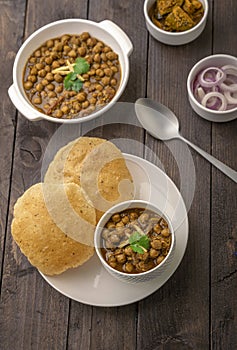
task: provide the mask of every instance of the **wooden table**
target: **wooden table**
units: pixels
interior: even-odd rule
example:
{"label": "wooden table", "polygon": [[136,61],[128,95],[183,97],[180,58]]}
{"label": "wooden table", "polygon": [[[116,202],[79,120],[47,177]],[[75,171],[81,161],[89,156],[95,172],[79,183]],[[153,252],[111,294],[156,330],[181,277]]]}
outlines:
{"label": "wooden table", "polygon": [[[157,156],[166,172],[180,189],[181,180],[178,165],[187,173],[186,183],[181,192],[185,201],[189,201],[190,187],[194,180],[195,192],[188,214],[190,227],[188,245],[184,258],[174,274],[164,286],[145,299],[125,306],[108,308],[87,305],[71,300],[48,285],[35,268],[31,266],[12,240],[10,228],[14,203],[25,190],[41,179],[41,166],[45,148],[59,125],[45,121],[30,122],[17,111],[9,100],[7,89],[12,84],[12,68],[15,54],[25,39],[38,28],[52,21],[69,17],[86,18],[96,21],[110,19],[119,25],[131,38],[135,49],[130,57],[131,67],[130,79],[121,101],[133,103],[137,98],[147,96],[170,107],[179,118],[183,135],[231,167],[237,169],[236,147],[237,121],[225,123],[213,123],[206,121],[195,114],[188,103],[186,89],[186,78],[191,67],[200,59],[213,53],[224,53],[237,56],[237,5],[235,0],[224,1],[220,0],[209,1],[210,9],[206,29],[199,38],[192,43],[178,47],[166,46],[154,40],[147,32],[144,21],[142,0],[72,0],[10,1],[0,1],[1,36],[0,40],[1,60],[1,88],[0,143],[1,245],[0,258],[1,270],[0,349],[35,349],[93,349],[100,350],[115,349],[172,350],[187,349],[204,350],[208,349],[233,350],[237,348],[237,277],[236,184],[191,150],[192,157],[195,167],[196,180],[188,176],[189,165],[182,156],[186,146],[180,141],[165,143],[156,140],[139,128],[132,128],[128,125],[109,125],[92,130],[89,134],[110,139],[129,138],[137,141],[139,145],[133,152],[157,165]],[[175,157],[181,158],[181,164],[177,164]]]}

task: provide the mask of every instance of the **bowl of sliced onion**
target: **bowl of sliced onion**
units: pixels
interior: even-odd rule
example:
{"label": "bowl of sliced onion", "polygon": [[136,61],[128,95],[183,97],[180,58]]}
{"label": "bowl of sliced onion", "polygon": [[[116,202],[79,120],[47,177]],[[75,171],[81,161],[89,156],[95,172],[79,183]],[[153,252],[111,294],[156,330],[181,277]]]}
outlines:
{"label": "bowl of sliced onion", "polygon": [[216,54],[204,58],[195,64],[188,75],[187,82],[187,86],[189,101],[194,111],[203,118],[213,122],[225,122],[233,120],[237,117],[237,57],[224,54]]}

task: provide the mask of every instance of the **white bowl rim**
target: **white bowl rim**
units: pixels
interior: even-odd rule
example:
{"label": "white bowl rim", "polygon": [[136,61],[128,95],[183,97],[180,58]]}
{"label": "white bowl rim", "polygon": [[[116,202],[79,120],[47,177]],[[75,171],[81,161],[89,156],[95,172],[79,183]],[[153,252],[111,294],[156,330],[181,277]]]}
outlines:
{"label": "white bowl rim", "polygon": [[[122,272],[112,268],[103,258],[99,252],[100,248],[97,247],[97,235],[100,234],[103,227],[100,227],[100,223],[104,220],[107,215],[121,206],[128,206],[128,208],[131,208],[131,204],[132,205],[140,204],[145,206],[147,205],[152,207],[153,211],[157,210],[157,212],[163,212],[156,205],[150,202],[142,200],[127,200],[129,201],[124,201],[119,203],[115,205],[105,212],[99,221],[95,229],[94,244],[97,255],[102,262],[102,264],[106,266],[111,272],[119,274],[120,276],[124,276],[135,277],[133,278],[144,276],[149,274],[160,268],[165,263],[166,263],[172,252],[174,247],[175,239],[175,233],[172,226],[170,218],[168,217],[166,213],[162,214],[168,223],[171,232],[172,238],[171,246],[169,251],[167,255],[163,261],[160,264],[149,270],[144,272],[131,274],[129,273]],[[122,211],[122,209],[119,210]]]}
{"label": "white bowl rim", "polygon": [[201,26],[202,26],[203,22],[205,22],[208,14],[209,6],[208,1],[206,0],[202,0],[205,4],[203,17],[202,18],[196,25],[188,30],[187,30],[180,32],[171,32],[161,29],[154,24],[150,18],[148,12],[148,2],[151,0],[145,0],[143,10],[144,8],[144,12],[145,18],[146,20],[153,29],[162,34],[166,34],[171,37],[181,37],[186,35],[195,31]]}
{"label": "white bowl rim", "polygon": [[[95,112],[93,112],[88,115],[81,118],[74,118],[70,119],[62,118],[55,118],[42,113],[35,108],[33,106],[28,100],[23,97],[20,91],[17,78],[17,67],[18,61],[22,52],[28,44],[28,43],[34,39],[37,35],[45,30],[49,29],[62,23],[68,23],[72,22],[85,23],[96,27],[103,21],[97,22],[90,20],[78,18],[67,18],[65,19],[59,20],[48,23],[39,28],[31,34],[29,36],[24,42],[21,46],[16,55],[13,66],[13,84],[16,88],[18,92],[18,96],[20,99],[23,105],[27,105],[27,107],[33,113],[37,112],[39,119],[47,120],[52,122],[66,124],[83,123],[96,118],[102,115],[114,105],[121,96],[128,82],[130,69],[128,55],[124,53],[123,49],[119,41],[114,37],[114,39],[120,47],[123,53],[123,57],[125,62],[126,70],[126,74],[123,74],[119,87],[113,99],[108,103],[100,109]],[[104,28],[100,27],[102,29],[106,31]],[[108,34],[112,35],[108,31]]]}
{"label": "white bowl rim", "polygon": [[194,96],[192,91],[191,86],[193,79],[194,78],[190,76],[192,76],[194,71],[199,67],[199,65],[212,59],[213,58],[227,58],[235,59],[237,65],[237,57],[231,55],[225,54],[214,54],[205,57],[200,60],[193,66],[188,75],[187,82],[187,88],[189,96],[193,102],[194,103],[202,110],[206,112],[210,113],[214,115],[227,115],[236,111],[237,111],[237,106],[231,109],[226,110],[222,111],[217,110],[213,110],[203,106]]}

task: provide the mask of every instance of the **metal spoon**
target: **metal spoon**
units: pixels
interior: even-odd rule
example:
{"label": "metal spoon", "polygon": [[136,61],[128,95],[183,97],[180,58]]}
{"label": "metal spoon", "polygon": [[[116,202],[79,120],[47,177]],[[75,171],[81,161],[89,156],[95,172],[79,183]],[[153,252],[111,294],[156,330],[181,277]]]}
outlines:
{"label": "metal spoon", "polygon": [[183,137],[179,133],[179,123],[177,118],[172,111],[165,106],[159,103],[147,98],[141,98],[136,101],[135,105],[135,109],[137,117],[143,127],[153,136],[161,140],[168,140],[176,138],[181,139],[194,149],[216,167],[235,182],[237,182],[237,172],[232,169],[195,145]]}

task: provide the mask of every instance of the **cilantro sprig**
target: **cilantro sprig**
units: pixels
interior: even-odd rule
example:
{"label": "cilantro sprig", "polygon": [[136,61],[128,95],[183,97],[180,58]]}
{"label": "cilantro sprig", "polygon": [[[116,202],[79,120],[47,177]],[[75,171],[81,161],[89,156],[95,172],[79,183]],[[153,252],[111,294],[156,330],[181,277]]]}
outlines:
{"label": "cilantro sprig", "polygon": [[73,66],[73,71],[68,74],[67,75],[64,80],[64,86],[66,90],[73,90],[77,92],[79,92],[81,89],[83,85],[83,78],[79,75],[87,73],[90,67],[89,63],[83,58],[80,57],[75,60],[75,64]]}
{"label": "cilantro sprig", "polygon": [[150,240],[148,236],[146,235],[141,235],[139,232],[135,231],[129,238],[129,243],[133,251],[138,253],[142,254],[148,250],[150,246]]}

